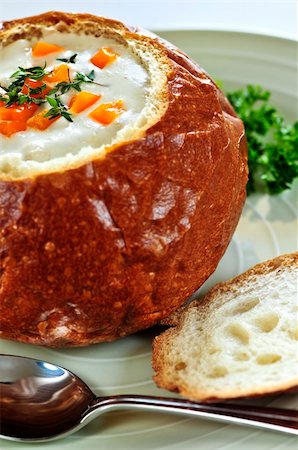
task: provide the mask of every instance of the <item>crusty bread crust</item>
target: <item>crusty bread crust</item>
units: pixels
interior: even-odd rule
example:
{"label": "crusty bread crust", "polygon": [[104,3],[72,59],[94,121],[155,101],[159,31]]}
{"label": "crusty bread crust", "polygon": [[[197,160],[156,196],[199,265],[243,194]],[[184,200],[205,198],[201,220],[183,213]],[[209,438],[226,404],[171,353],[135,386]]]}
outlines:
{"label": "crusty bread crust", "polygon": [[102,158],[94,159],[74,168],[25,179],[0,181],[0,329],[3,337],[45,346],[78,346],[112,340],[153,325],[179,307],[206,279],[215,269],[229,242],[236,226],[244,203],[247,178],[247,152],[243,125],[221,92],[201,68],[182,53],[159,40],[144,36],[118,22],[88,15],[51,12],[33,17],[4,23],[0,34],[3,41],[23,37],[29,32],[34,34],[35,24],[55,25],[63,31],[67,28],[83,27],[91,33],[98,33],[107,26],[110,34],[114,28],[122,39],[138,39],[145,42],[149,51],[165,55],[168,67],[167,80],[168,108],[156,124],[149,124],[142,137],[116,145]]}
{"label": "crusty bread crust", "polygon": [[160,387],[175,392],[181,393],[184,397],[203,402],[215,402],[233,398],[252,398],[270,394],[289,393],[296,393],[298,390],[298,372],[296,377],[281,381],[271,382],[266,385],[258,383],[257,376],[253,389],[250,384],[246,390],[237,391],[235,387],[232,391],[228,388],[223,388],[214,395],[202,388],[199,383],[190,389],[189,384],[175,381],[172,375],[172,368],[168,367],[167,360],[168,360],[169,348],[173,348],[173,338],[177,337],[185,326],[188,316],[192,310],[199,317],[202,323],[212,312],[213,301],[220,298],[227,292],[236,297],[240,292],[242,287],[248,283],[253,287],[257,277],[265,275],[269,273],[274,272],[277,276],[286,269],[294,270],[298,268],[298,252],[295,253],[282,255],[270,260],[258,264],[245,272],[234,278],[225,282],[219,283],[212,288],[201,300],[196,300],[187,306],[181,308],[173,314],[173,320],[168,320],[170,328],[154,339],[153,344],[152,365],[155,373],[154,378],[155,383]]}

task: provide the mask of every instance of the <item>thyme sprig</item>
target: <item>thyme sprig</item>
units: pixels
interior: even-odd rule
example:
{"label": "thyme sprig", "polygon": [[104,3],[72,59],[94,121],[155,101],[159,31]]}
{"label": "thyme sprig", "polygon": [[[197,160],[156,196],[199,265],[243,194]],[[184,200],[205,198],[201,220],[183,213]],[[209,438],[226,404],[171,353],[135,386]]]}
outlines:
{"label": "thyme sprig", "polygon": [[77,55],[77,53],[73,54],[70,58],[56,58],[57,61],[59,61],[67,63],[75,63],[76,61],[75,62]]}
{"label": "thyme sprig", "polygon": [[65,104],[63,104],[58,96],[52,97],[48,96],[46,97],[47,101],[51,107],[51,109],[45,113],[44,117],[48,117],[49,119],[53,119],[61,116],[65,118],[67,121],[72,122],[71,114],[68,112],[67,107]]}
{"label": "thyme sprig", "polygon": [[[6,107],[17,104],[20,105],[34,103],[38,105],[47,103],[52,107],[44,114],[51,119],[61,116],[65,118],[69,123],[73,121],[67,107],[63,102],[61,97],[72,89],[76,91],[82,91],[81,87],[83,83],[90,83],[105,86],[95,81],[95,73],[93,69],[87,74],[77,72],[74,78],[68,82],[65,81],[57,83],[55,87],[49,91],[45,99],[42,93],[47,87],[45,82],[41,86],[33,87],[26,82],[27,79],[38,81],[42,81],[44,77],[51,72],[46,70],[46,62],[43,67],[37,66],[26,68],[20,67],[9,77],[13,80],[8,87],[0,85],[4,93],[0,95],[0,101],[4,102]],[[66,62],[74,63],[77,54],[73,54]],[[27,86],[27,92],[24,94],[24,86]],[[63,59],[57,59],[62,61]]]}
{"label": "thyme sprig", "polygon": [[5,94],[4,95],[0,95],[0,101],[5,103],[6,108],[7,107],[19,102],[19,94],[21,90],[21,87],[12,87],[9,89],[8,89],[1,85],[1,87],[5,92]]}
{"label": "thyme sprig", "polygon": [[[19,66],[17,71],[14,72],[10,77],[10,79],[14,79],[8,87],[2,86],[1,84],[1,88],[5,91],[5,95],[0,95],[0,100],[6,103],[6,107],[16,104],[21,105],[25,103],[34,103],[38,104],[44,103],[44,99],[36,97],[31,96],[42,92],[46,88],[46,84],[42,85],[41,87],[33,88],[26,84],[26,79],[30,78],[32,80],[38,81],[42,80],[44,76],[49,73],[45,70],[46,66],[46,63],[43,67],[39,66],[35,66],[30,68],[24,68]],[[28,94],[23,94],[22,91],[25,85],[28,89]]]}
{"label": "thyme sprig", "polygon": [[27,78],[38,81],[42,79],[42,78],[50,72],[45,71],[46,66],[46,62],[43,67],[39,66],[35,66],[30,68],[24,68],[19,66],[17,71],[13,73],[10,77],[11,78],[15,78],[15,80],[12,84],[16,85],[20,85],[23,86],[26,79]]}
{"label": "thyme sprig", "polygon": [[95,73],[93,69],[89,74],[82,74],[84,73],[77,72],[73,80],[69,82],[64,81],[57,84],[49,93],[49,95],[58,94],[62,95],[66,93],[71,89],[73,89],[77,91],[81,91],[81,84],[84,83],[91,83],[104,86],[94,81],[95,77]]}

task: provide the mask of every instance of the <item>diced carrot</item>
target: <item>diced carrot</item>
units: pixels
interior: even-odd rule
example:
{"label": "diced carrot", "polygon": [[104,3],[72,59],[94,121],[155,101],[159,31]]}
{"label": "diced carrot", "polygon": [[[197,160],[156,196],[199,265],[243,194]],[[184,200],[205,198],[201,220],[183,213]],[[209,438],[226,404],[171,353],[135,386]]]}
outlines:
{"label": "diced carrot", "polygon": [[33,103],[27,104],[29,103],[26,103],[22,105],[12,105],[8,107],[0,107],[0,120],[22,121],[25,121],[31,117],[35,113],[39,106]]}
{"label": "diced carrot", "polygon": [[99,95],[84,91],[82,91],[77,94],[71,98],[69,106],[70,106],[70,112],[76,113],[77,114],[83,111],[91,106],[102,97]]}
{"label": "diced carrot", "polygon": [[[35,80],[28,78],[26,78],[21,92],[24,94],[28,94],[29,92],[29,88],[34,89],[35,89],[44,85],[46,83],[43,81],[39,80]],[[45,98],[45,97],[51,89],[49,86],[45,86],[47,87],[40,92],[41,93],[34,94],[30,93],[30,96],[34,98]]]}
{"label": "diced carrot", "polygon": [[0,133],[8,137],[17,132],[26,130],[26,122],[24,121],[4,120],[0,120]]}
{"label": "diced carrot", "polygon": [[112,50],[110,48],[104,47],[103,46],[90,60],[93,64],[101,69],[115,61],[118,55]]}
{"label": "diced carrot", "polygon": [[15,111],[15,107],[13,106],[12,108],[11,106],[9,107],[1,106],[0,109],[0,120],[11,120],[15,119],[13,117]]}
{"label": "diced carrot", "polygon": [[65,50],[64,47],[63,47],[53,44],[48,43],[43,41],[38,41],[35,45],[32,50],[32,56],[35,57],[41,57],[53,53],[61,52]]}
{"label": "diced carrot", "polygon": [[123,106],[123,102],[122,100],[118,100],[118,101],[111,103],[107,103],[99,105],[98,107],[89,114],[89,117],[104,125],[107,125],[113,122],[124,110]]}
{"label": "diced carrot", "polygon": [[43,79],[45,82],[54,83],[58,82],[57,83],[65,81],[68,82],[70,81],[70,76],[69,74],[70,70],[67,64],[62,64],[57,66],[56,66],[50,74],[45,76]]}
{"label": "diced carrot", "polygon": [[46,129],[56,121],[56,120],[60,118],[58,117],[52,119],[44,116],[47,112],[48,111],[43,111],[39,113],[30,118],[27,122],[27,124],[29,127],[37,129],[42,131]]}

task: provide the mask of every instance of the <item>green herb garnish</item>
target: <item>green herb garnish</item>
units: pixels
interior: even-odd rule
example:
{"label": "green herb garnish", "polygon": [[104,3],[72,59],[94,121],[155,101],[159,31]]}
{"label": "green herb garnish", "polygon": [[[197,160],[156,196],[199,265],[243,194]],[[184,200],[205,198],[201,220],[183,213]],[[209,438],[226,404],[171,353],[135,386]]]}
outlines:
{"label": "green herb garnish", "polygon": [[[48,102],[51,108],[44,116],[52,119],[61,116],[70,122],[73,121],[67,107],[61,100],[61,96],[71,90],[81,91],[81,87],[82,83],[92,83],[104,86],[95,82],[95,74],[94,69],[88,74],[77,72],[73,80],[68,82],[63,81],[57,84],[48,94],[44,99],[41,93],[48,87],[45,83],[37,87],[32,87],[26,83],[26,79],[29,79],[37,81],[42,81],[43,77],[49,73],[45,71],[46,65],[43,67],[38,66],[27,68],[19,67],[17,71],[12,74],[10,78],[14,79],[11,84],[7,87],[0,86],[6,93],[0,96],[0,101],[4,101],[6,107],[17,104],[22,105],[26,103],[34,103],[38,105]],[[74,54],[66,62],[75,62],[75,58],[78,54]],[[28,87],[28,93],[22,92],[24,86]]]}
{"label": "green herb garnish", "polygon": [[77,53],[73,54],[70,58],[56,58],[56,60],[67,63],[75,63],[75,58],[76,60]]}
{"label": "green herb garnish", "polygon": [[0,95],[0,100],[5,102],[7,107],[16,104],[33,103],[39,104],[45,101],[41,98],[35,98],[31,96],[41,92],[46,88],[45,84],[40,87],[36,88],[32,88],[29,86],[27,86],[29,91],[28,94],[22,94],[22,90],[25,84],[26,79],[29,78],[36,81],[42,80],[42,79],[47,73],[45,70],[46,65],[43,67],[37,66],[29,68],[18,67],[18,70],[11,75],[10,78],[15,80],[7,87],[1,86],[1,88],[5,90],[5,95]]}
{"label": "green herb garnish", "polygon": [[77,91],[81,91],[81,84],[84,83],[91,83],[100,85],[101,84],[97,83],[94,82],[95,76],[94,70],[93,70],[88,74],[83,74],[79,72],[77,72],[73,80],[74,81],[66,82],[64,81],[57,84],[49,93],[49,95],[58,94],[62,95],[66,93],[71,89],[73,89]]}
{"label": "green herb garnish", "polygon": [[47,96],[46,98],[51,107],[51,108],[48,112],[44,114],[44,117],[48,117],[49,119],[53,119],[60,116],[64,117],[67,121],[72,122],[73,122],[71,115],[68,111],[66,105],[62,103],[59,97],[53,97]]}
{"label": "green herb garnish", "polygon": [[227,96],[239,116],[243,121],[245,126],[248,145],[248,155],[249,177],[247,188],[247,193],[250,194],[257,191],[262,192],[267,192],[271,194],[276,194],[291,187],[293,181],[298,175],[298,121],[291,125],[287,125],[285,120],[269,102],[271,95],[269,91],[263,89],[259,86],[248,85],[245,89],[242,89],[228,93]]}
{"label": "green herb garnish", "polygon": [[37,66],[29,68],[26,68],[18,67],[18,70],[11,75],[10,78],[16,78],[16,80],[11,84],[23,85],[25,81],[26,78],[29,78],[33,80],[40,80],[49,73],[45,71],[46,66],[46,62],[43,67]]}
{"label": "green herb garnish", "polygon": [[28,94],[26,94],[20,93],[18,99],[18,104],[21,105],[25,103],[34,103],[38,105],[45,103],[45,100],[42,96],[38,97],[33,97],[33,96],[41,94],[47,88],[46,84],[42,84],[41,86],[34,88],[31,87],[25,83],[25,87],[26,85],[28,89]]}
{"label": "green herb garnish", "polygon": [[4,87],[2,86],[0,87],[6,91],[5,95],[1,95],[0,97],[0,101],[2,101],[6,103],[6,107],[10,106],[16,103],[18,103],[19,98],[19,94],[21,90],[21,87],[15,86],[17,87],[10,87],[7,89]]}

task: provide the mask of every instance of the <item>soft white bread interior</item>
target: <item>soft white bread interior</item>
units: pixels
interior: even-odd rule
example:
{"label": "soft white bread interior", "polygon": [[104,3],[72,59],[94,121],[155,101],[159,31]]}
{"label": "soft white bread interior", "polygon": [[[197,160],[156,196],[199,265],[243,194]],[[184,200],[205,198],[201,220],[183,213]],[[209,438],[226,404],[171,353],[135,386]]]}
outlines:
{"label": "soft white bread interior", "polygon": [[297,291],[298,253],[278,257],[256,266],[234,279],[217,285],[201,300],[195,301],[183,311],[177,324],[156,338],[153,347],[153,367],[156,373],[154,379],[159,387],[179,392],[184,396],[194,400],[207,401],[260,395],[289,389],[298,385],[297,340],[298,336],[297,317]]}

